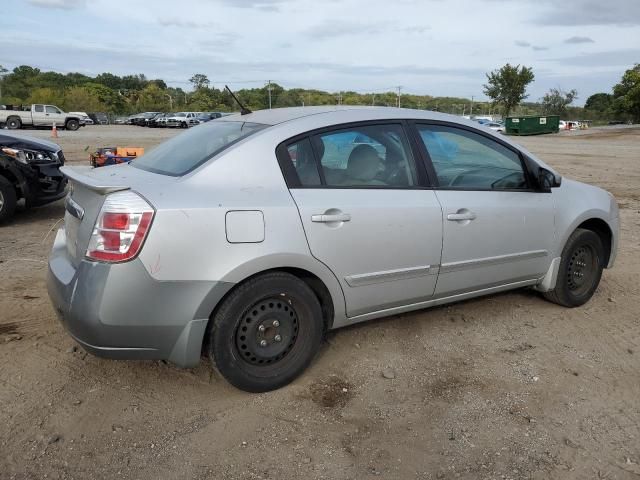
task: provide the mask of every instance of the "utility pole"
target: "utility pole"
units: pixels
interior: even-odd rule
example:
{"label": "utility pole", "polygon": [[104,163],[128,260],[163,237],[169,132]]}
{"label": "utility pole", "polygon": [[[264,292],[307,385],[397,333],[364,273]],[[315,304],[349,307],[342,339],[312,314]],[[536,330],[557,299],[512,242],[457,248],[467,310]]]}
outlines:
{"label": "utility pole", "polygon": [[268,99],[269,109],[273,108],[272,107],[271,87],[271,82],[272,81],[268,80],[268,87],[267,85],[268,91]]}
{"label": "utility pole", "polygon": [[342,105],[342,95],[341,90],[338,95],[338,105]]}
{"label": "utility pole", "polygon": [[397,94],[397,104],[398,108],[401,108],[401,92],[402,86],[397,86],[398,93]]}
{"label": "utility pole", "polygon": [[375,106],[375,94],[373,94],[372,101],[372,106]]}
{"label": "utility pole", "polygon": [[172,104],[173,104],[173,100],[171,96],[172,95],[166,94],[165,95],[169,98],[170,104],[170,110],[172,110],[173,109]]}
{"label": "utility pole", "polygon": [[473,114],[473,107],[474,101],[474,97],[472,94],[471,98],[470,115],[471,117]]}

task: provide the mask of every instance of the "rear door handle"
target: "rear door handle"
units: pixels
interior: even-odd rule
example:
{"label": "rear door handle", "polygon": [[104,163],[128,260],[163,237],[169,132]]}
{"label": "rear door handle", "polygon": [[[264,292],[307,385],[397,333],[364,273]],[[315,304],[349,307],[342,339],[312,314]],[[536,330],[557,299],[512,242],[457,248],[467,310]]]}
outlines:
{"label": "rear door handle", "polygon": [[476,214],[472,212],[466,212],[464,213],[458,213],[448,214],[447,216],[447,220],[452,221],[463,221],[472,220],[476,219]]}
{"label": "rear door handle", "polygon": [[347,222],[351,220],[351,215],[343,213],[341,214],[317,214],[311,216],[311,221],[319,223],[342,222]]}

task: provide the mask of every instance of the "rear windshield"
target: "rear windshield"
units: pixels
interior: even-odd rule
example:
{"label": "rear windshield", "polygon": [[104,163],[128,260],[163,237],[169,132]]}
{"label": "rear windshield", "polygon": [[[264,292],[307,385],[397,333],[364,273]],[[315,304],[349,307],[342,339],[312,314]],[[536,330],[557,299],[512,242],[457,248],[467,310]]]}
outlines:
{"label": "rear windshield", "polygon": [[131,165],[138,168],[156,173],[174,176],[182,176],[199,166],[215,155],[221,152],[234,143],[266,127],[267,125],[237,121],[239,122],[208,122],[181,134],[161,144],[138,159],[134,160]]}

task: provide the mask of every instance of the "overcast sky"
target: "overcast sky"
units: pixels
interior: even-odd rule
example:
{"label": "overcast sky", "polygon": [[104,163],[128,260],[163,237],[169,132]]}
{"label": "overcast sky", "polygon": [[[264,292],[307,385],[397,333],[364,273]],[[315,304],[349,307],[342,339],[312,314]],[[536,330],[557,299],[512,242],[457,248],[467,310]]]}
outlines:
{"label": "overcast sky", "polygon": [[76,71],[92,75],[107,71],[117,74],[144,73],[149,78],[164,78],[170,85],[188,88],[192,73],[205,73],[217,88],[228,82],[233,89],[261,86],[268,78],[286,87],[319,88],[329,90],[381,91],[400,84],[405,92],[482,98],[485,73],[508,62],[533,67],[536,79],[529,88],[530,100],[538,100],[550,87],[577,88],[581,105],[592,92],[609,92],[625,70],[640,61],[640,0],[199,0],[0,0],[0,64],[10,68],[23,64],[63,72]]}

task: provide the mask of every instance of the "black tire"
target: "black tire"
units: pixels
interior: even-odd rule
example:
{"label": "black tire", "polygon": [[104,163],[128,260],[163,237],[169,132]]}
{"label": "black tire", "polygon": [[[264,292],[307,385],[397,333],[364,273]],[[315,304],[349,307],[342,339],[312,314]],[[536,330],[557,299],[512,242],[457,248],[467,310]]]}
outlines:
{"label": "black tire", "polygon": [[7,120],[6,125],[8,129],[12,130],[21,128],[22,124],[20,119],[15,117],[12,117]]}
{"label": "black tire", "polygon": [[17,202],[17,198],[15,189],[12,183],[4,177],[0,175],[0,223],[2,223],[13,216]]}
{"label": "black tire", "polygon": [[67,120],[65,127],[66,130],[75,131],[79,129],[80,125],[78,121],[74,119]]}
{"label": "black tire", "polygon": [[226,297],[213,317],[208,346],[208,353],[212,363],[231,384],[242,390],[250,392],[263,392],[277,389],[290,383],[304,371],[314,358],[321,344],[324,330],[320,303],[310,287],[293,275],[282,272],[274,272],[258,276],[240,285]]}
{"label": "black tire", "polygon": [[605,252],[601,239],[597,234],[589,230],[578,228],[572,233],[564,247],[561,258],[556,285],[553,291],[543,293],[546,299],[557,304],[571,308],[583,305],[590,300],[599,284],[604,266]]}

